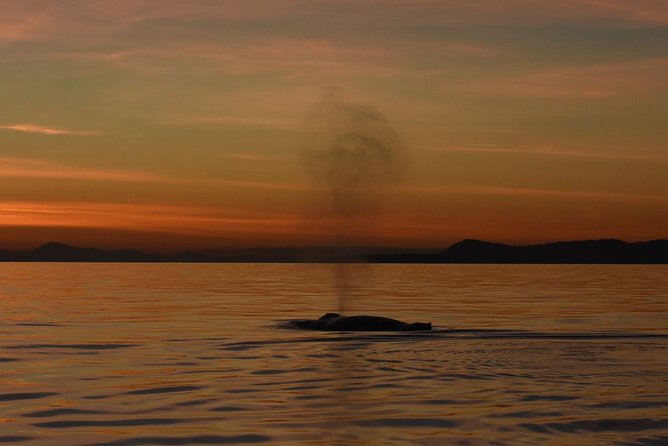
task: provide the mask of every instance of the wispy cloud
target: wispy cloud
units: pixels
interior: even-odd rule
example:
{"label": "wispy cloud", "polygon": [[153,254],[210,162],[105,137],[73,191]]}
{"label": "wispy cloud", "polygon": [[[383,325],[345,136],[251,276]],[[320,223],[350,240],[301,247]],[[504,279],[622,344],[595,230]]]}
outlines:
{"label": "wispy cloud", "polygon": [[239,160],[256,162],[275,161],[276,157],[265,155],[254,154],[248,153],[235,153],[228,155],[229,158]]}
{"label": "wispy cloud", "polygon": [[299,122],[286,118],[261,116],[257,115],[253,116],[249,115],[245,116],[241,115],[234,116],[228,115],[213,115],[171,115],[161,119],[161,123],[181,125],[184,124],[197,124],[226,127],[257,127],[278,130],[286,130],[290,131],[299,130],[304,126]]}
{"label": "wispy cloud", "polygon": [[59,179],[87,180],[102,181],[125,182],[169,182],[168,178],[153,173],[147,172],[123,170],[103,169],[97,168],[73,166],[47,160],[4,157],[0,157],[0,177],[38,178]]}
{"label": "wispy cloud", "polygon": [[206,208],[138,203],[69,202],[5,201],[0,203],[0,226],[19,226],[74,227],[137,230],[204,235],[225,235],[234,232],[284,233],[293,232],[297,221],[293,215],[260,212],[240,209]]}
{"label": "wispy cloud", "polygon": [[492,57],[496,57],[500,55],[500,51],[496,49],[488,47],[461,41],[453,41],[445,44],[446,50],[456,53],[464,54],[468,54],[487,58]]}
{"label": "wispy cloud", "polygon": [[15,124],[0,124],[0,129],[9,130],[20,132],[44,135],[96,135],[101,133],[97,131],[92,131],[72,130],[25,123],[19,123]]}
{"label": "wispy cloud", "polygon": [[141,27],[148,23],[164,20],[183,21],[209,20],[214,19],[223,22],[256,21],[289,14],[292,0],[279,0],[267,3],[261,0],[249,0],[242,2],[226,0],[200,0],[196,2],[186,3],[179,0],[76,0],[65,2],[53,2],[49,0],[3,2],[3,13],[0,19],[0,42],[30,41],[51,39],[60,41],[70,39],[78,40],[87,36],[98,40],[124,32],[133,27]]}
{"label": "wispy cloud", "polygon": [[385,76],[400,74],[399,60],[395,52],[379,46],[344,45],[325,39],[271,37],[262,39],[238,40],[223,43],[204,40],[167,41],[153,47],[135,47],[112,51],[77,51],[57,53],[51,53],[49,57],[73,60],[89,60],[108,63],[129,70],[151,72],[167,69],[173,71],[182,68],[190,71],[216,71],[239,75],[270,73],[299,77],[315,72],[333,75],[366,74]]}
{"label": "wispy cloud", "polygon": [[[471,0],[464,2],[457,0],[427,0],[420,2],[420,8],[415,8],[415,3],[408,0],[395,2],[382,11],[389,13],[403,12],[406,20],[414,20],[419,17],[424,21],[432,22],[468,24],[486,24],[523,25],[559,23],[596,24],[610,26],[647,26],[664,25],[668,23],[668,4],[660,0],[641,0],[631,2],[627,0],[543,0],[534,2],[523,0]],[[363,3],[370,3],[375,0],[368,0]]]}
{"label": "wispy cloud", "polygon": [[633,24],[646,24],[651,26],[655,25],[659,26],[668,24],[668,4],[662,0],[647,0],[630,2],[625,0],[580,0],[579,3],[585,7],[591,7],[594,11],[598,11],[601,16],[606,15],[617,18],[618,20]]}
{"label": "wispy cloud", "polygon": [[585,66],[571,66],[551,68],[511,77],[488,81],[476,82],[462,85],[464,90],[486,94],[494,93],[530,97],[569,98],[578,97],[601,98],[654,91],[658,88],[668,86],[668,58],[663,57],[620,62],[616,63]]}
{"label": "wispy cloud", "polygon": [[644,156],[641,154],[625,152],[611,152],[607,150],[576,150],[545,146],[502,146],[491,144],[485,145],[461,146],[454,147],[434,148],[431,150],[443,150],[452,152],[473,153],[508,154],[519,154],[558,157],[563,157],[616,160],[631,161],[662,162],[668,162],[668,157]]}
{"label": "wispy cloud", "polygon": [[467,195],[512,196],[518,197],[555,198],[566,198],[574,200],[591,199],[617,200],[627,202],[643,202],[668,203],[668,195],[631,193],[614,191],[563,190],[555,189],[479,185],[422,185],[407,187],[397,188],[397,192],[424,194]]}
{"label": "wispy cloud", "polygon": [[556,148],[541,146],[508,146],[486,145],[478,146],[464,146],[450,147],[444,150],[455,152],[478,153],[498,153],[539,155],[572,157],[597,158],[603,156],[599,153],[578,151],[570,151]]}
{"label": "wispy cloud", "polygon": [[[75,166],[48,160],[4,157],[0,157],[0,178],[26,178],[59,179],[93,181],[150,183],[169,184],[240,189],[248,189],[286,191],[302,191],[307,186],[297,183],[281,183],[266,181],[255,181],[249,180],[193,178],[176,177],[145,171],[109,169]],[[259,160],[259,158],[246,158],[245,159]]]}
{"label": "wispy cloud", "polygon": [[3,12],[0,16],[0,44],[10,44],[15,42],[35,40],[49,37],[50,33],[48,29],[52,27],[58,20],[52,15],[55,11],[54,5],[50,4],[31,2],[3,2],[2,6]]}
{"label": "wispy cloud", "polygon": [[78,0],[63,2],[44,0],[3,2],[3,13],[0,19],[0,42],[45,39],[80,39],[87,36],[97,40],[124,33],[133,28],[145,28],[152,23],[164,22],[192,24],[201,21],[227,23],[233,22],[308,21],[352,23],[362,21],[380,26],[386,23],[416,25],[432,23],[477,24],[509,24],[526,25],[550,23],[584,23],[612,26],[660,26],[668,24],[668,4],[661,0],[544,0],[531,2],[524,0],[467,0],[423,0],[417,3],[413,0],[366,0],[327,2],[299,0],[247,0],[243,2],[232,0],[199,0],[195,2],[184,2],[180,0]]}
{"label": "wispy cloud", "polygon": [[209,186],[229,187],[233,188],[252,189],[287,191],[304,191],[307,185],[295,183],[276,183],[259,181],[239,180],[211,179],[209,180],[183,180],[183,183],[204,185]]}

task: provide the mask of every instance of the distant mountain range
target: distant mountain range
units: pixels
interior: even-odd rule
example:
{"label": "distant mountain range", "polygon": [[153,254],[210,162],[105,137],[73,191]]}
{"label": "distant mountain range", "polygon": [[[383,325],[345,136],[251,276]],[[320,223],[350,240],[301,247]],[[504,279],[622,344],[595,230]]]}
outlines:
{"label": "distant mountain range", "polygon": [[517,246],[470,239],[466,239],[452,245],[448,248],[438,253],[426,255],[407,255],[403,254],[382,256],[377,260],[385,262],[394,261],[405,262],[462,263],[576,263],[599,264],[663,264],[668,263],[668,240],[663,239],[644,242],[638,242],[630,243],[613,239],[558,242],[532,245]]}
{"label": "distant mountain range", "polygon": [[0,261],[35,262],[189,262],[314,262],[365,261],[377,263],[580,263],[603,264],[668,264],[668,239],[629,243],[612,239],[560,242],[519,246],[467,239],[456,243],[444,250],[436,250],[389,248],[363,248],[352,251],[329,248],[274,248],[210,251],[196,251],[167,254],[146,253],[135,249],[123,250],[106,250],[94,248],[80,248],[60,243],[48,243],[30,251],[18,252],[0,251]]}

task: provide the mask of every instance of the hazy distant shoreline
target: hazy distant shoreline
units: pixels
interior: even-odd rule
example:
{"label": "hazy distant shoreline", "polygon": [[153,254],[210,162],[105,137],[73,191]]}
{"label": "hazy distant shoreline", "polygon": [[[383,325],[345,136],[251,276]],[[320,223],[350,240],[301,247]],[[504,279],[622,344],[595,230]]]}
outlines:
{"label": "hazy distant shoreline", "polygon": [[643,242],[627,242],[611,239],[558,242],[519,246],[469,239],[455,243],[446,249],[370,248],[360,248],[352,251],[333,248],[266,248],[208,251],[191,251],[172,254],[147,253],[136,249],[118,250],[107,250],[95,248],[81,248],[59,243],[48,243],[32,250],[19,252],[0,251],[0,261],[21,262],[150,262],[193,263],[241,263],[262,262],[285,263],[316,262],[325,263],[343,261],[379,263],[511,263],[560,264],[564,263],[601,264],[668,264],[668,240],[662,239]]}

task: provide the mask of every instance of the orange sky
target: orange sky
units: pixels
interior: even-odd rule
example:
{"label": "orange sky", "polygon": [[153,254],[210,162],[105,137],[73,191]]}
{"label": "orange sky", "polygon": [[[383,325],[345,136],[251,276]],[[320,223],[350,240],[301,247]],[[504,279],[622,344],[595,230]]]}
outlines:
{"label": "orange sky", "polygon": [[[387,246],[442,247],[465,237],[513,243],[596,238],[643,240],[668,237],[668,131],[668,3],[654,0],[550,0],[529,3],[520,0],[356,1],[94,0],[64,1],[0,1],[0,186],[0,249],[25,249],[51,241],[91,246],[169,250],[254,246],[322,245],[331,242],[338,215],[332,209],[325,168],[314,169],[308,160],[350,130],[384,141],[385,136],[398,140],[392,174],[351,192],[365,194],[351,227],[356,243]],[[331,87],[338,87],[344,118],[323,118],[313,127],[314,107]],[[356,117],[359,111],[379,118],[366,127]]]}

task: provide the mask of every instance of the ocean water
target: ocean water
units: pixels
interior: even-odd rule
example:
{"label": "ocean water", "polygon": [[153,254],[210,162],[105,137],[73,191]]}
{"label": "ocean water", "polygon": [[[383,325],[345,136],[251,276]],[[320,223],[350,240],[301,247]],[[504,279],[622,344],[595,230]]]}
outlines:
{"label": "ocean water", "polygon": [[280,445],[599,445],[644,446],[668,445],[668,266],[594,265],[353,265],[345,307],[347,314],[378,314],[408,321],[433,322],[435,331],[422,333],[332,333],[282,328],[281,320],[316,317],[339,306],[332,265],[288,264],[36,264],[0,263],[0,443],[28,445],[117,445],[263,444]]}

